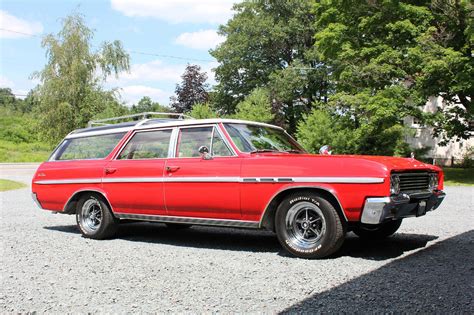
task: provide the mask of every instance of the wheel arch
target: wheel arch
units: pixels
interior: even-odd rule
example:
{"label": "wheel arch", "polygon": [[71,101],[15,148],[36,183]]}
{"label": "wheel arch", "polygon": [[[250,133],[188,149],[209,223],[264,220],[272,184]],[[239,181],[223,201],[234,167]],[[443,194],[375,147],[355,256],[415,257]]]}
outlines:
{"label": "wheel arch", "polygon": [[74,192],[65,204],[63,208],[63,213],[68,214],[75,214],[76,212],[76,205],[82,196],[88,193],[92,193],[97,194],[103,198],[104,202],[106,202],[109,208],[111,209],[112,213],[114,212],[112,207],[105,193],[105,192],[102,191],[98,189],[90,188],[85,188]]}
{"label": "wheel arch", "polygon": [[314,192],[318,193],[324,197],[333,205],[337,212],[340,218],[343,225],[347,227],[348,220],[345,214],[342,206],[340,202],[335,193],[331,189],[319,186],[291,186],[280,190],[272,196],[263,213],[260,220],[260,227],[273,231],[275,231],[274,216],[275,218],[276,211],[280,203],[290,194],[296,192]]}

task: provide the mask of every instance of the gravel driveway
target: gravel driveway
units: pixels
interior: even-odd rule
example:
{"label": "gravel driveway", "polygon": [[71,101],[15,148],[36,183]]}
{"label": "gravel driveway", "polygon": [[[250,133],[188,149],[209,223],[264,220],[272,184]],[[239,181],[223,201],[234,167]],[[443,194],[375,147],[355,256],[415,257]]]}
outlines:
{"label": "gravel driveway", "polygon": [[[474,271],[474,189],[470,187],[446,187],[447,197],[440,209],[421,218],[405,220],[398,234],[384,242],[366,243],[349,233],[341,251],[331,259],[309,261],[290,257],[281,249],[274,234],[265,231],[196,227],[187,230],[173,231],[160,224],[142,223],[123,224],[116,239],[104,241],[96,241],[82,238],[75,226],[75,217],[65,215],[55,215],[38,209],[31,200],[29,188],[0,193],[0,216],[1,263],[0,312],[105,312],[109,313],[150,312],[217,312],[221,313],[240,312],[276,313],[281,312],[427,312],[446,313],[458,312],[473,313]],[[14,179],[29,183],[35,166],[4,166],[0,167],[0,178]]]}

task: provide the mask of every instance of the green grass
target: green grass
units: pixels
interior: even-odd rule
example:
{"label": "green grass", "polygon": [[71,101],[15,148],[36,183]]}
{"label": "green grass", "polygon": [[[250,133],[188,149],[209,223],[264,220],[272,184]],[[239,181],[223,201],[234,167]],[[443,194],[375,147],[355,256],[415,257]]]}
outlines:
{"label": "green grass", "polygon": [[444,184],[447,186],[474,186],[474,168],[445,168],[443,169],[445,176],[445,180]]}
{"label": "green grass", "polygon": [[28,186],[24,184],[19,182],[9,180],[1,179],[0,180],[0,191],[5,191],[17,189],[26,187]]}
{"label": "green grass", "polygon": [[11,141],[0,140],[0,162],[41,162],[47,160],[52,150],[50,146],[44,143],[39,142],[29,143],[20,142],[20,143],[11,142]]}

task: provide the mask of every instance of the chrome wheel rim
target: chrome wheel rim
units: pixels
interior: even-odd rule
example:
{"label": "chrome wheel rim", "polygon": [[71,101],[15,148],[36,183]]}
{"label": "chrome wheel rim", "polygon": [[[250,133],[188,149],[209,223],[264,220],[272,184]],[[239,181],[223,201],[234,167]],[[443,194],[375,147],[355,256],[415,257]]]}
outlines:
{"label": "chrome wheel rim", "polygon": [[315,247],[324,235],[326,230],[326,222],[320,208],[313,203],[304,201],[296,204],[289,209],[286,216],[285,221],[286,230],[289,237],[290,242],[300,248],[305,249],[311,249]]}
{"label": "chrome wheel rim", "polygon": [[80,222],[82,227],[88,232],[95,232],[100,227],[102,220],[102,209],[100,204],[98,200],[94,199],[88,199],[83,205],[81,211],[81,215]]}

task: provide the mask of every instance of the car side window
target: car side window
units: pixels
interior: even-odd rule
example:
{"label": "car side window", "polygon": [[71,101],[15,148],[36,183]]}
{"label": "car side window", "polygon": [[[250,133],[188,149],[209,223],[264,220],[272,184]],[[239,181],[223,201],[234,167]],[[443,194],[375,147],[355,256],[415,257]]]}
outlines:
{"label": "car side window", "polygon": [[177,157],[200,157],[199,150],[200,146],[206,146],[209,148],[211,141],[213,127],[200,127],[196,128],[186,128],[180,129],[179,141],[178,146],[178,151]]}
{"label": "car side window", "polygon": [[231,156],[232,153],[224,142],[217,131],[212,127],[198,127],[196,128],[184,128],[180,129],[180,132],[178,144],[177,157],[200,157],[199,149],[201,146],[205,146],[209,149],[212,156]]}
{"label": "car side window", "polygon": [[221,157],[228,156],[232,156],[232,153],[225,143],[220,135],[217,131],[218,130],[214,130],[214,132],[212,142],[212,146],[211,155],[214,156],[223,156]]}
{"label": "car side window", "polygon": [[133,137],[127,144],[117,158],[118,159],[143,159],[166,158],[168,157],[168,152],[170,143],[170,139],[172,130],[159,130],[155,131],[143,132],[136,133]]}

